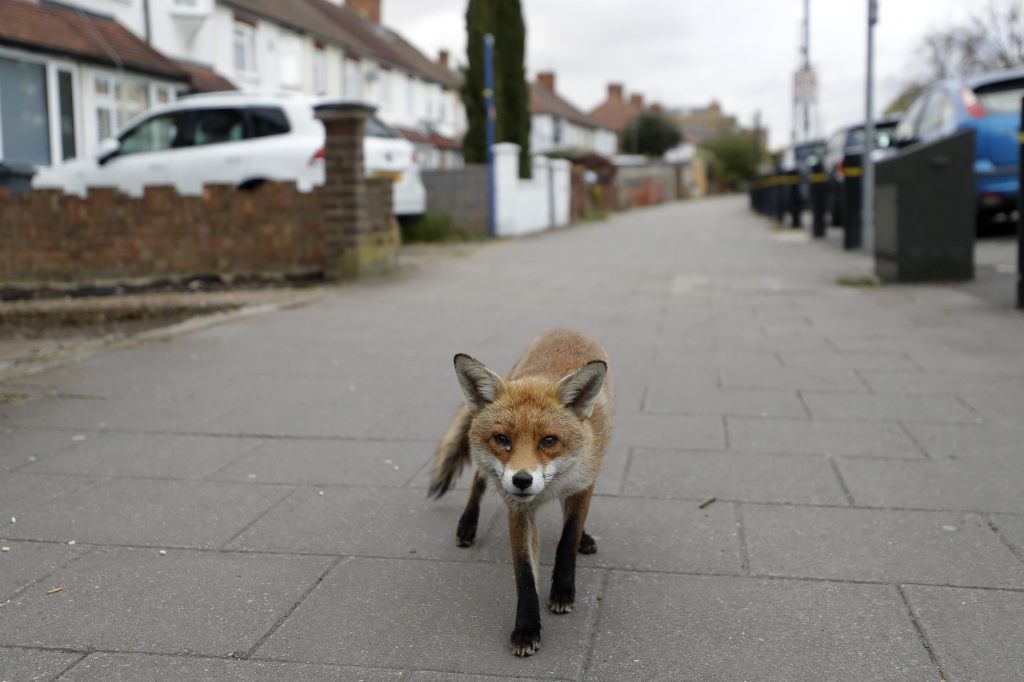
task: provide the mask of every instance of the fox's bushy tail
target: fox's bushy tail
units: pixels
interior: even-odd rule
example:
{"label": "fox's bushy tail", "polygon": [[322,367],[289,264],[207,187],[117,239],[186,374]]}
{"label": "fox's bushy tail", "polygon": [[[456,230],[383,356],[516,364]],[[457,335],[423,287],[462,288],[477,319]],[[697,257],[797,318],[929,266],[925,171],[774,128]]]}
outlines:
{"label": "fox's bushy tail", "polygon": [[468,437],[471,420],[471,416],[467,407],[463,405],[459,409],[453,419],[451,425],[439,444],[434,458],[432,479],[428,491],[428,497],[439,498],[450,489],[461,473],[463,468],[470,461],[469,442]]}

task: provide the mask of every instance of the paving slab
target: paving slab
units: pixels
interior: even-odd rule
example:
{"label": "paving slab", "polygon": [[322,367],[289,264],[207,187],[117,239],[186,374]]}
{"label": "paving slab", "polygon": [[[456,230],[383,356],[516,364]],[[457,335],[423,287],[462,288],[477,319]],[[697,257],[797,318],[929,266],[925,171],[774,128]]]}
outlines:
{"label": "paving slab", "polygon": [[941,510],[957,509],[966,511],[1024,513],[1024,497],[1021,493],[1021,483],[1024,479],[1024,457],[995,457],[980,461],[921,460],[917,461],[876,460],[844,458],[839,461],[840,471],[857,505],[873,507],[893,507]]}
{"label": "paving slab", "polygon": [[954,426],[930,424],[908,424],[907,429],[930,456],[939,459],[978,460],[989,458],[1006,458],[1019,457],[1024,451],[1024,429],[986,426]]}
{"label": "paving slab", "polygon": [[40,650],[0,647],[0,679],[10,682],[35,681],[46,681],[55,679],[60,673],[81,658],[82,654]]}
{"label": "paving slab", "polygon": [[971,409],[979,415],[984,422],[992,424],[1010,427],[1019,426],[1024,422],[1024,391],[984,394],[974,394],[962,393],[961,398]]}
{"label": "paving slab", "polygon": [[1024,377],[1014,375],[996,376],[985,374],[961,372],[915,371],[911,372],[895,371],[878,372],[874,371],[865,371],[860,374],[874,392],[908,395],[1011,393],[1017,391],[1024,395]]}
{"label": "paving slab", "polygon": [[641,414],[617,414],[615,418],[611,447],[641,447],[710,450],[725,448],[724,426],[721,417]]}
{"label": "paving slab", "polygon": [[721,371],[722,386],[728,388],[751,388],[862,392],[867,389],[854,370],[845,369],[800,367],[766,368],[758,369],[725,367]]}
{"label": "paving slab", "polygon": [[[516,597],[512,572],[507,565],[477,563],[353,558],[338,565],[255,653],[254,657],[369,666],[385,661],[397,667],[498,675],[514,674],[542,678],[578,678],[585,661],[600,574],[591,570],[577,571],[577,602],[572,613],[558,616],[542,610],[543,638],[541,649],[528,659],[516,659],[508,643],[514,619]],[[539,585],[549,585],[549,572],[543,569]]]}
{"label": "paving slab", "polygon": [[34,462],[40,458],[55,454],[74,445],[73,434],[62,431],[16,429],[8,428],[0,428],[0,470],[13,470]]}
{"label": "paving slab", "polygon": [[465,502],[462,495],[449,495],[438,501],[428,500],[423,489],[362,488],[326,488],[321,496],[318,488],[302,488],[250,527],[230,544],[230,548],[282,552],[302,552],[344,555],[432,558],[471,561],[493,539],[486,531],[490,528],[501,504],[494,494],[484,495],[477,542],[472,548],[457,548],[454,541],[456,526]]}
{"label": "paving slab", "polygon": [[[183,547],[217,547],[227,542],[254,520],[290,492],[290,488],[279,486],[253,486],[244,484],[142,479],[109,479],[62,499],[60,504],[36,504],[13,525],[3,530],[9,537],[23,539]],[[59,480],[80,481],[77,477]]]}
{"label": "paving slab", "polygon": [[899,424],[844,421],[774,419],[756,419],[740,417],[726,417],[730,449],[741,452],[792,454],[797,453],[808,454],[908,458],[920,458],[925,456]]}
{"label": "paving slab", "polygon": [[728,452],[697,452],[638,449],[633,452],[623,493],[627,495],[672,498],[702,501],[712,497],[724,500],[777,503],[833,505],[848,505],[840,484],[827,458],[811,455],[777,455],[769,456]]}
{"label": "paving slab", "polygon": [[163,435],[139,433],[102,433],[93,435],[72,447],[54,455],[40,458],[22,469],[26,472],[105,476],[198,479],[212,474],[260,444],[259,439],[211,437],[184,435]]}
{"label": "paving slab", "polygon": [[743,505],[743,518],[751,572],[755,574],[826,579],[916,583],[984,587],[1024,588],[1024,566],[999,539],[980,515],[951,512],[933,512]]}
{"label": "paving slab", "polygon": [[0,538],[0,545],[8,549],[0,551],[0,602],[59,568],[87,550],[84,546],[53,543],[19,542]]}
{"label": "paving slab", "polygon": [[[204,654],[222,656],[243,652],[254,646],[318,579],[332,562],[329,558],[170,550],[163,557],[154,549],[100,548],[51,576],[45,583],[26,590],[4,606],[4,616],[0,623],[0,644],[90,650]],[[46,594],[51,585],[64,588],[60,593]]]}
{"label": "paving slab", "polygon": [[[849,352],[804,350],[800,351],[790,350],[783,350],[778,353],[783,365],[787,367],[801,367],[817,369],[850,370],[883,370],[887,371],[898,370],[917,371],[917,367],[911,362],[907,356],[899,353],[869,352]],[[861,377],[866,375],[861,371]]]}
{"label": "paving slab", "polygon": [[1000,533],[1007,541],[1016,555],[1024,562],[1024,516],[996,515],[991,515],[990,520]]}
{"label": "paving slab", "polygon": [[947,423],[977,423],[981,421],[977,413],[971,410],[955,397],[947,395],[920,395],[908,400],[905,396],[873,394],[845,394],[806,392],[801,394],[813,418],[822,420],[911,421],[921,421]]}
{"label": "paving slab", "polygon": [[16,472],[0,476],[0,533],[6,533],[13,537],[17,537],[16,533],[21,528],[12,519],[17,519],[18,523],[26,524],[33,515],[53,509],[57,501],[66,499],[78,490],[87,488],[95,484],[98,479],[86,477],[64,477],[22,473]]}
{"label": "paving slab", "polygon": [[381,682],[409,679],[402,671],[297,663],[283,663],[264,661],[239,661],[210,658],[180,657],[160,655],[92,653],[59,679],[63,682],[137,682],[163,680],[187,680],[197,682],[274,682],[285,680],[292,682],[326,682],[336,680],[350,680],[354,682]]}
{"label": "paving slab", "polygon": [[613,572],[602,602],[592,657],[585,679],[590,680],[817,680],[877,680],[933,682],[939,678],[895,588],[884,586],[697,576],[681,576]]}
{"label": "paving slab", "polygon": [[1014,681],[1024,679],[1024,649],[1020,645],[1020,634],[1024,629],[1024,593],[918,586],[906,586],[905,590],[910,604],[948,680]]}
{"label": "paving slab", "polygon": [[[425,671],[414,671],[408,679],[412,682],[468,682],[472,681],[489,682],[499,682],[503,680],[508,680],[509,676],[498,676]],[[529,677],[523,677],[517,674],[514,679],[521,680],[538,680],[543,678]],[[572,678],[564,678],[567,682]]]}
{"label": "paving slab", "polygon": [[403,486],[432,458],[436,443],[431,441],[386,441],[318,439],[314,440],[271,439],[230,464],[213,477],[218,480],[336,486]]}
{"label": "paving slab", "polygon": [[795,391],[724,389],[713,389],[697,388],[677,383],[672,377],[652,382],[644,407],[645,411],[652,413],[672,413],[696,415],[736,415],[743,416],[804,418],[808,414]]}

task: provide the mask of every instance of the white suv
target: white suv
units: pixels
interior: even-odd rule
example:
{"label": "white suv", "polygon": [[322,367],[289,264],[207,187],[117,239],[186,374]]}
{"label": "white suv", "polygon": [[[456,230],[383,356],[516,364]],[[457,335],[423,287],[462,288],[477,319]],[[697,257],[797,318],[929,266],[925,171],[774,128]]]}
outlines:
{"label": "white suv", "polygon": [[[302,192],[324,183],[324,127],[313,115],[315,100],[291,93],[267,94],[227,92],[190,96],[153,109],[131,121],[117,137],[102,141],[97,158],[78,159],[50,168],[40,169],[33,179],[33,187],[61,189],[68,193],[84,195],[88,187],[116,187],[131,195],[140,196],[145,185],[174,185],[181,194],[200,194],[204,184],[231,184],[245,189],[266,180],[294,181]],[[389,177],[393,181],[394,213],[403,216],[419,215],[425,211],[426,196],[412,144],[376,118],[367,120],[364,143],[364,160],[367,175]]]}

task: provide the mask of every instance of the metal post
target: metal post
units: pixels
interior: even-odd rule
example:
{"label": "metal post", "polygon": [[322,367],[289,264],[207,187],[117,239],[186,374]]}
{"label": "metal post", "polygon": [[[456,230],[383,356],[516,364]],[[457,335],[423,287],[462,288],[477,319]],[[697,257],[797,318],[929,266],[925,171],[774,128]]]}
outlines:
{"label": "metal post", "polygon": [[1022,131],[1019,142],[1019,178],[1018,201],[1018,232],[1017,237],[1018,241],[1017,284],[1017,291],[1016,304],[1018,309],[1024,310],[1024,99],[1022,99],[1021,108],[1021,115]]}
{"label": "metal post", "polygon": [[867,55],[865,100],[866,104],[863,154],[862,159],[863,176],[862,189],[862,229],[863,245],[866,250],[873,251],[875,231],[874,206],[874,161],[871,155],[875,145],[875,129],[873,107],[874,55],[874,27],[878,20],[878,0],[868,0]]}
{"label": "metal post", "polygon": [[491,238],[496,237],[496,214],[495,199],[496,193],[493,148],[495,141],[495,134],[496,112],[494,98],[493,56],[494,36],[489,33],[484,35],[484,69],[485,73],[484,94],[486,114],[487,173],[488,191],[488,233]]}

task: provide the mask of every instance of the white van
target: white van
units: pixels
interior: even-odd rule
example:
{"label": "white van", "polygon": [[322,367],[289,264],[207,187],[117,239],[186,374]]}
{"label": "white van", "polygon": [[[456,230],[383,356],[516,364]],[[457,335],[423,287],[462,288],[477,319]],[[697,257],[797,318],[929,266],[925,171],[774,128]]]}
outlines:
{"label": "white van", "polygon": [[[312,112],[316,101],[293,93],[263,94],[224,92],[190,96],[150,110],[130,122],[117,137],[102,141],[96,158],[75,159],[53,167],[40,169],[33,179],[32,188],[61,189],[68,193],[84,195],[88,187],[116,187],[131,195],[140,197],[146,185],[174,185],[181,194],[200,194],[204,184],[230,184],[246,189],[267,180],[295,181],[302,192],[324,183],[324,127]],[[394,213],[403,217],[423,214],[427,198],[412,144],[376,118],[367,120],[364,144],[364,160],[367,176],[384,176],[393,180]]]}

